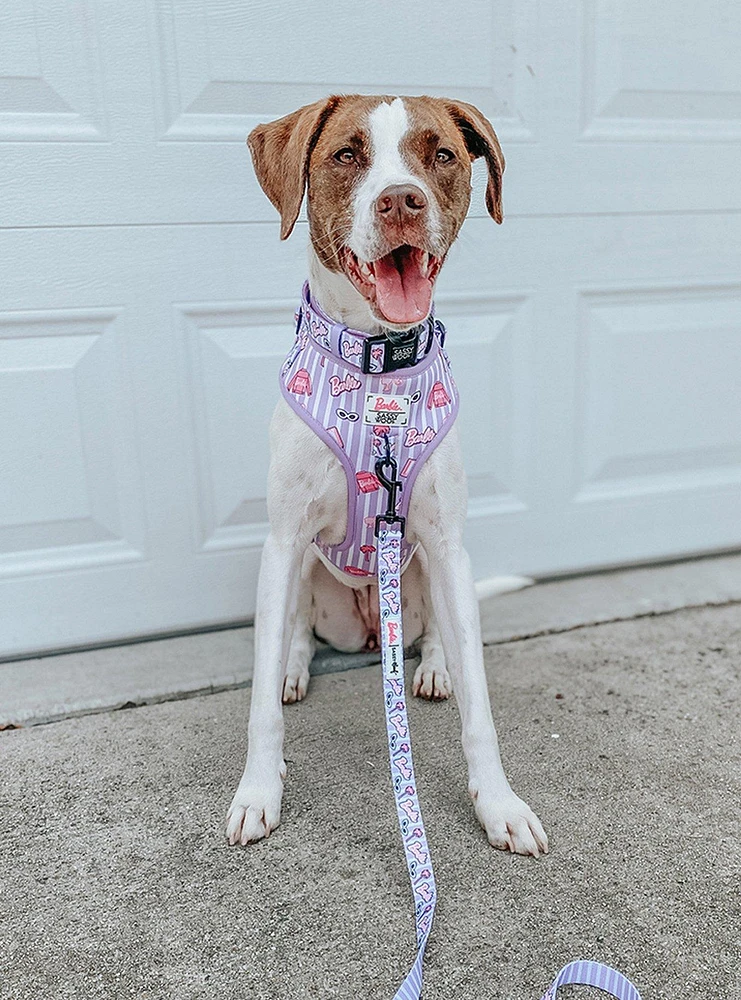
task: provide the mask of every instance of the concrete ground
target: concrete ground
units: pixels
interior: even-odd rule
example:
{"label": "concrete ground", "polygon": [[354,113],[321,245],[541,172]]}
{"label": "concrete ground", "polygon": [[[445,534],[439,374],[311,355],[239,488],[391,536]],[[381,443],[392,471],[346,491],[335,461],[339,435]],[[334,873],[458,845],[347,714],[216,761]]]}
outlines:
{"label": "concrete ground", "polygon": [[[0,997],[21,1000],[43,998],[192,999],[390,998],[414,956],[410,898],[389,785],[378,668],[370,667],[314,677],[307,701],[286,711],[288,773],[282,824],[268,841],[247,849],[229,849],[223,838],[223,818],[244,757],[248,691],[242,689],[0,732]],[[515,788],[537,810],[551,835],[551,855],[539,861],[503,855],[489,848],[468,803],[456,705],[413,702],[410,711],[421,796],[439,884],[440,902],[426,965],[425,1000],[535,1000],[562,963],[579,956],[616,964],[639,985],[644,999],[731,1000],[741,995],[741,845],[739,841],[741,605],[728,604],[598,625],[490,646],[486,652],[490,686],[506,769]],[[558,995],[587,998],[604,994],[573,987]]]}

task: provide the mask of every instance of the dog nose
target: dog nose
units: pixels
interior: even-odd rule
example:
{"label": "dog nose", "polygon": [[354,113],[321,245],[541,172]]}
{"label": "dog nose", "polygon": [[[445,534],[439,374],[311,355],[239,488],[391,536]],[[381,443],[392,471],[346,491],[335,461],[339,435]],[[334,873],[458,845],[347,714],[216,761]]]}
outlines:
{"label": "dog nose", "polygon": [[423,191],[415,185],[411,184],[389,185],[378,197],[376,201],[376,211],[382,218],[413,217],[419,215],[427,206],[427,199]]}

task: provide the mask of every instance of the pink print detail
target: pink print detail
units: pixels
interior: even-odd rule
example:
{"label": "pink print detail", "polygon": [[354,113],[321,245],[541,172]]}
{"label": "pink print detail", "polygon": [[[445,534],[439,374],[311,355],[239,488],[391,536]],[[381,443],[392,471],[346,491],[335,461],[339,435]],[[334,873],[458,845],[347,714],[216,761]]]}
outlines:
{"label": "pink print detail", "polygon": [[376,491],[380,489],[380,483],[376,476],[370,471],[364,470],[356,473],[356,479],[359,491],[362,493],[367,493]]}
{"label": "pink print detail", "polygon": [[344,441],[337,427],[334,426],[326,428],[328,434],[330,434],[340,447],[344,450],[345,446]]}
{"label": "pink print detail", "polygon": [[432,892],[428,883],[423,883],[416,886],[416,890],[419,895],[426,901],[424,902],[429,902],[432,898]]}
{"label": "pink print detail", "polygon": [[349,372],[346,377],[341,379],[338,375],[334,375],[329,378],[330,392],[333,397],[339,396],[341,393],[353,391],[361,387],[362,382]]}
{"label": "pink print detail", "polygon": [[410,844],[409,849],[410,853],[414,856],[418,863],[423,864],[427,863],[429,856],[428,854],[421,845],[415,842],[415,843]]}
{"label": "pink print detail", "polygon": [[[406,734],[406,729],[403,718],[399,715],[394,715],[396,716],[391,716],[389,720],[396,730],[399,736],[402,737]],[[418,822],[415,818],[412,822]]]}
{"label": "pink print detail", "polygon": [[405,379],[384,376],[380,379],[383,393],[389,393],[393,392],[394,387],[402,385]]}
{"label": "pink print detail", "polygon": [[362,354],[362,347],[359,341],[351,342],[343,339],[341,350],[342,356],[347,359],[351,359]]}
{"label": "pink print detail", "polygon": [[405,780],[410,780],[412,776],[412,773],[408,765],[407,758],[405,757],[400,757],[394,761],[397,767]]}
{"label": "pink print detail", "polygon": [[385,602],[393,614],[398,614],[400,609],[397,601],[395,596],[390,592],[384,593],[383,598]]}
{"label": "pink print detail", "polygon": [[286,387],[291,392],[298,395],[312,395],[311,379],[308,371],[304,368],[300,368],[294,375],[288,383]]}
{"label": "pink print detail", "polygon": [[389,551],[385,551],[382,555],[382,559],[388,570],[393,572],[395,568],[396,564],[396,557],[393,553]]}
{"label": "pink print detail", "polygon": [[402,478],[408,477],[416,461],[417,460],[413,458],[409,458],[404,465],[402,469],[400,474]]}
{"label": "pink print detail", "polygon": [[399,804],[399,807],[407,816],[412,823],[416,823],[419,819],[419,812],[409,800]]}
{"label": "pink print detail", "polygon": [[313,333],[321,339],[323,340],[327,340],[329,333],[329,331],[325,323],[318,319],[316,316],[312,315],[310,320]]}
{"label": "pink print detail", "polygon": [[360,550],[368,560],[370,557],[370,555],[376,551],[376,547],[372,545],[366,544],[360,545]]}
{"label": "pink print detail", "polygon": [[343,570],[349,574],[360,577],[366,577],[372,575],[368,570],[361,567],[351,566],[353,565],[347,565]]}
{"label": "pink print detail", "polygon": [[411,447],[417,445],[424,445],[429,443],[436,437],[437,431],[431,427],[427,427],[424,431],[419,431],[416,427],[407,427],[404,443],[404,447]]}
{"label": "pink print detail", "polygon": [[373,409],[377,412],[401,412],[402,408],[394,397],[386,398],[382,395],[377,395]]}
{"label": "pink print detail", "polygon": [[450,404],[451,400],[442,382],[438,381],[433,384],[428,396],[427,403],[427,408],[438,407],[444,406]]}

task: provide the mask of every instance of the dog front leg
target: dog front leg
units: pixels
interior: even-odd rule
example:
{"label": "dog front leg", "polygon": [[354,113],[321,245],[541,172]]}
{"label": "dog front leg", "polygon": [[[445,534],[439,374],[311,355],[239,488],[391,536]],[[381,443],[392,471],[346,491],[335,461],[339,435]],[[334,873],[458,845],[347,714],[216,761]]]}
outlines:
{"label": "dog front leg", "polygon": [[319,559],[313,546],[309,546],[304,557],[297,606],[296,618],[288,649],[283,687],[282,700],[284,704],[294,703],[302,700],[307,693],[310,676],[309,669],[316,647],[316,641],[314,633],[313,606],[312,577],[314,568]]}
{"label": "dog front leg", "polygon": [[537,816],[512,790],[502,768],[497,736],[490,707],[483,657],[479,612],[468,554],[459,540],[448,545],[439,543],[426,549],[429,563],[432,600],[461,717],[462,727],[462,743],[469,770],[469,789],[477,816],[493,846],[522,854],[538,855],[547,851],[547,837]]}
{"label": "dog front leg", "polygon": [[286,769],[283,753],[284,727],[282,709],[282,688],[287,649],[297,605],[301,566],[307,540],[278,538],[272,531],[264,546],[259,574],[255,628],[255,655],[248,737],[248,753],[244,772],[227,815],[227,836],[230,844],[245,844],[267,837],[279,823],[283,785]]}

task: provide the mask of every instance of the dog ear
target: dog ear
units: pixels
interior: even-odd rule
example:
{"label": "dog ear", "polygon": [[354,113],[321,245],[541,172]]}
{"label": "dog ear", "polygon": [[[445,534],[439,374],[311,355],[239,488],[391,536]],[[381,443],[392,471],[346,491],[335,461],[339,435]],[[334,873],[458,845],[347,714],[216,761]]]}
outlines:
{"label": "dog ear", "polygon": [[247,140],[256,174],[261,187],[281,216],[280,239],[285,240],[292,231],[299,213],[308,179],[308,166],[311,153],[326,122],[340,102],[340,97],[334,96],[303,107],[292,113],[268,124],[262,124],[253,129]]}
{"label": "dog ear", "polygon": [[496,134],[491,124],[475,106],[464,102],[446,102],[447,109],[461,132],[467,148],[472,159],[485,157],[488,171],[488,179],[486,195],[486,206],[489,213],[496,222],[501,224],[503,220],[502,193],[502,177],[505,167],[505,160]]}

